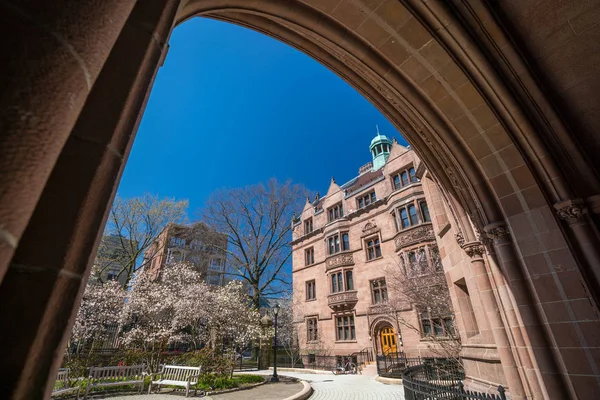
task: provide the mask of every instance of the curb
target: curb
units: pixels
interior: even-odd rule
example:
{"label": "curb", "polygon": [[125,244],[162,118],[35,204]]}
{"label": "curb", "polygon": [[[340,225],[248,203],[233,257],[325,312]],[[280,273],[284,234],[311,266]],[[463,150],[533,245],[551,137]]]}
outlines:
{"label": "curb", "polygon": [[[331,371],[318,370],[299,368],[282,368],[278,367],[278,371],[285,372],[294,372],[312,374],[333,375]],[[272,371],[274,367],[269,367],[269,370]]]}
{"label": "curb", "polygon": [[209,391],[205,391],[205,396],[221,394],[234,392],[246,390],[254,388],[265,384],[269,381],[265,378],[266,379],[262,382],[246,386],[235,388],[221,390]]}
{"label": "curb", "polygon": [[312,394],[313,393],[313,389],[308,382],[304,381],[300,380],[302,381],[298,381],[303,384],[303,388],[300,392],[288,397],[282,400],[305,400],[309,398]]}
{"label": "curb", "polygon": [[385,384],[398,385],[402,385],[402,379],[401,379],[382,377],[378,375],[375,379],[377,381]]}

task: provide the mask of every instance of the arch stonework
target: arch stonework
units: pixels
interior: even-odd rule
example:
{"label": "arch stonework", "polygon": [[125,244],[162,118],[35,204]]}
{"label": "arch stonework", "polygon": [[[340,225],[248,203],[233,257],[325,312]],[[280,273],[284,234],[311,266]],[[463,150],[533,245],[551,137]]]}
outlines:
{"label": "arch stonework", "polygon": [[[11,344],[0,362],[3,389],[17,399],[43,398],[50,391],[104,223],[156,73],[167,54],[169,33],[179,23],[197,15],[232,22],[265,33],[303,51],[337,73],[378,107],[409,141],[434,177],[440,200],[436,217],[450,225],[438,239],[451,292],[458,277],[479,293],[472,298],[482,337],[465,356],[482,368],[489,362],[502,364],[497,379],[508,386],[512,398],[600,398],[600,326],[598,304],[600,293],[599,187],[597,154],[600,100],[598,3],[573,0],[534,2],[379,0],[158,0],[151,2],[54,2],[51,8],[40,0],[22,4],[11,0],[0,3],[3,55],[0,154],[0,319],[11,322],[1,332],[2,342]],[[475,371],[467,371],[474,383],[487,381]],[[558,11],[542,14],[539,8]]]}

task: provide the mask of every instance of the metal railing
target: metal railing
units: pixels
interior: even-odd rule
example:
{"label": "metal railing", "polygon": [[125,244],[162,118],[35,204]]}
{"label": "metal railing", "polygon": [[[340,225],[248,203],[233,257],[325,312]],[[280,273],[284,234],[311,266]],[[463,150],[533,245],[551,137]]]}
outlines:
{"label": "metal railing", "polygon": [[402,381],[404,388],[405,400],[422,400],[441,399],[464,400],[506,400],[506,396],[504,388],[500,385],[497,389],[498,393],[483,393],[469,390],[465,390],[462,380],[464,377],[464,372],[461,368],[448,366],[441,367],[434,364],[423,364],[415,366],[409,367],[404,370],[402,374]]}

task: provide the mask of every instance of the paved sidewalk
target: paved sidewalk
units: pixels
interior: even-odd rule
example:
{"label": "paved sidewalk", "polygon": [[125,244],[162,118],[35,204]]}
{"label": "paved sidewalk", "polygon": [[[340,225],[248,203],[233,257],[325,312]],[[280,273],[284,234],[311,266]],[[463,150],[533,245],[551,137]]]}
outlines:
{"label": "paved sidewalk", "polygon": [[[292,377],[307,381],[313,387],[314,392],[309,400],[404,400],[404,393],[403,386],[399,385],[388,385],[375,380],[375,376],[355,375],[314,374],[282,371],[278,375]],[[253,374],[272,374],[272,371],[254,371]]]}

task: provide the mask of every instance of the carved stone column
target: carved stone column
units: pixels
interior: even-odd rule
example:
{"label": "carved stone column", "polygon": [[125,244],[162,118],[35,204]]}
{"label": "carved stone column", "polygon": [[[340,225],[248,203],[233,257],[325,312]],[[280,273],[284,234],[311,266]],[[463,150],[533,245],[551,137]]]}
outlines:
{"label": "carved stone column", "polygon": [[511,396],[512,399],[527,399],[523,377],[516,359],[507,333],[507,328],[503,322],[498,303],[496,300],[484,260],[485,248],[480,242],[465,243],[461,246],[466,253],[471,258],[472,271],[477,283],[477,288],[487,316],[498,352]]}
{"label": "carved stone column", "polygon": [[600,305],[600,239],[592,225],[587,219],[588,210],[583,200],[579,199],[575,199],[555,204],[554,207],[558,216],[568,227],[574,240],[572,242],[589,268],[582,268],[582,273],[585,277],[589,287],[598,305]]}
{"label": "carved stone column", "polygon": [[[509,229],[502,221],[485,227],[488,238],[492,240],[500,271],[497,275],[505,285],[499,284],[498,294],[504,308],[507,319],[518,353],[533,399],[544,398],[560,399],[569,397],[564,392],[564,388],[560,383],[556,382],[559,372],[546,337],[531,294],[532,289],[528,287],[519,260],[512,242]],[[546,379],[541,373],[541,369],[546,372]],[[552,388],[552,393],[548,392],[547,388]],[[553,382],[544,382],[551,378]],[[526,355],[522,348],[526,349]]]}

